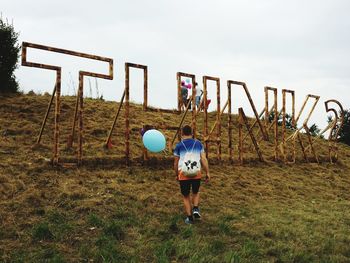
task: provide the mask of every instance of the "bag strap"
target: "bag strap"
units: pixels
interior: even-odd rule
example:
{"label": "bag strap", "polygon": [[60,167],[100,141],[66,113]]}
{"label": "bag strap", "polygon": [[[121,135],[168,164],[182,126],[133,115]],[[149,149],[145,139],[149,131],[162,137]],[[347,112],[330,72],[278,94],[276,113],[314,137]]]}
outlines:
{"label": "bag strap", "polygon": [[193,146],[191,150],[191,152],[193,152],[196,142],[196,141],[195,139]]}
{"label": "bag strap", "polygon": [[[194,143],[192,147],[191,152],[193,152],[195,145],[197,140],[194,140]],[[186,150],[186,152],[189,152],[187,148],[183,142],[182,140],[181,142],[182,144]]]}
{"label": "bag strap", "polygon": [[188,150],[184,143],[183,142],[182,140],[181,142],[184,147],[186,151],[187,153],[188,151]]}

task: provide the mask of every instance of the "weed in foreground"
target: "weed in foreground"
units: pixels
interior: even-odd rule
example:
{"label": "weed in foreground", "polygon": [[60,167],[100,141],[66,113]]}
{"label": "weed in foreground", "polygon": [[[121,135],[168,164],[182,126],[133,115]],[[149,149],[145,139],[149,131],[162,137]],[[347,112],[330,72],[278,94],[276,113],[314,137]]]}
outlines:
{"label": "weed in foreground", "polygon": [[51,231],[47,222],[43,222],[34,226],[32,230],[32,236],[33,240],[37,241],[44,240],[52,240],[54,237]]}
{"label": "weed in foreground", "polygon": [[103,227],[104,225],[104,223],[102,219],[95,214],[93,213],[92,213],[88,215],[87,221],[90,226],[95,227]]}
{"label": "weed in foreground", "polygon": [[105,226],[104,230],[104,234],[110,236],[114,237],[117,240],[121,240],[125,237],[125,233],[123,229],[122,224],[118,221],[112,221],[106,226]]}
{"label": "weed in foreground", "polygon": [[[66,262],[66,261],[63,256],[59,253],[57,249],[53,247],[47,247],[49,248],[45,248],[34,253],[34,255],[30,258],[32,258],[32,262],[43,262],[58,263],[62,263]],[[28,259],[26,259],[26,262],[28,262]]]}
{"label": "weed in foreground", "polygon": [[155,255],[157,259],[157,262],[161,263],[165,263],[170,262],[171,257],[175,255],[176,253],[172,239],[167,241],[163,242],[158,246],[155,249]]}
{"label": "weed in foreground", "polygon": [[120,249],[114,238],[108,235],[102,235],[96,242],[96,246],[97,246],[96,250],[94,252],[94,260],[98,262],[124,262],[127,260],[127,256]]}

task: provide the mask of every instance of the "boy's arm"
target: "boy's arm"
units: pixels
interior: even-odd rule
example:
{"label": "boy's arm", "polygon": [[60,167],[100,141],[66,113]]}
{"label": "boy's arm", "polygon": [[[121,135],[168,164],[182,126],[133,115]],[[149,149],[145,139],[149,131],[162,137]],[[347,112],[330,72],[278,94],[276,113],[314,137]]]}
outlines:
{"label": "boy's arm", "polygon": [[178,179],[178,169],[179,157],[177,156],[175,156],[174,161],[174,168],[176,179],[177,181]]}
{"label": "boy's arm", "polygon": [[202,167],[203,167],[206,174],[207,181],[208,180],[210,180],[209,168],[208,161],[206,157],[206,156],[205,152],[202,152],[201,155],[201,161]]}

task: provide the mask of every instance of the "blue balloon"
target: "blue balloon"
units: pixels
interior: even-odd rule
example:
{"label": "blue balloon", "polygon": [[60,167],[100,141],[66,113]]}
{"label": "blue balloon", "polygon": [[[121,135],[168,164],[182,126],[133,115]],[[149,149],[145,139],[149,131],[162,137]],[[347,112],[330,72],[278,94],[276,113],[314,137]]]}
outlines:
{"label": "blue balloon", "polygon": [[151,129],[144,133],[143,138],[143,143],[147,150],[151,151],[152,152],[159,152],[165,149],[166,145],[166,140],[164,136],[160,131],[153,129]]}
{"label": "blue balloon", "polygon": [[186,82],[187,84],[190,83],[190,79],[186,79]]}

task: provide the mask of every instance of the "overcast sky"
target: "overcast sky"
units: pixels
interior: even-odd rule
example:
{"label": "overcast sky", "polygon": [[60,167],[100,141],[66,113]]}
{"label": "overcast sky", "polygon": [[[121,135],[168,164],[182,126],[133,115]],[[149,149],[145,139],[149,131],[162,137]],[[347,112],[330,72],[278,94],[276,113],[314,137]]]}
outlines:
{"label": "overcast sky", "polygon": [[[14,0],[8,1],[0,0],[0,9],[3,17],[13,21],[16,30],[20,32],[20,40],[89,53],[114,58],[115,76],[113,81],[97,80],[99,94],[109,100],[119,100],[122,94],[124,79],[124,62],[130,62],[149,65],[149,104],[165,108],[176,108],[176,72],[181,71],[195,74],[198,82],[202,87],[202,75],[220,77],[222,90],[222,106],[225,102],[228,79],[246,82],[259,112],[264,107],[264,85],[279,88],[279,108],[281,108],[281,88],[296,90],[296,108],[298,112],[306,94],[320,95],[321,99],[310,122],[317,122],[322,129],[326,124],[325,100],[338,99],[346,109],[350,107],[350,15],[350,0],[296,0],[292,1],[270,0],[229,0],[211,1],[207,0],[183,1],[150,0],[108,1],[52,1],[42,0],[24,1]],[[102,73],[107,73],[107,64],[41,51],[29,50],[28,59],[37,62],[63,66],[62,90],[64,94],[72,94],[77,83],[79,70],[91,70]],[[20,67],[16,73],[23,91],[51,92],[54,86],[55,73],[49,71],[25,67]],[[131,100],[142,103],[142,72],[133,69],[131,79]],[[251,115],[250,107],[241,88],[234,88],[233,93],[233,107],[236,112],[238,107],[243,106],[246,112]],[[86,79],[84,92],[89,96],[97,97],[95,79]],[[209,97],[214,98],[216,88],[212,82],[209,86]]]}

